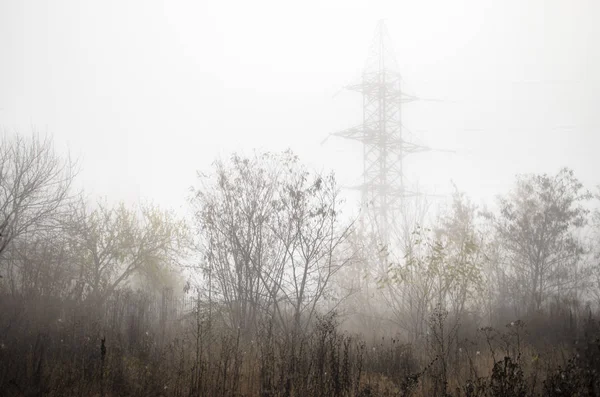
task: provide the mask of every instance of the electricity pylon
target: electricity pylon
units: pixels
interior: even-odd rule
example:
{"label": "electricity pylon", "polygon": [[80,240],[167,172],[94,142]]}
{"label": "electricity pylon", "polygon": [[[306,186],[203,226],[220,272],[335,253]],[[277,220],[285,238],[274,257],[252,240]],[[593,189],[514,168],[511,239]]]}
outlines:
{"label": "electricity pylon", "polygon": [[403,133],[402,116],[403,104],[419,99],[402,91],[402,80],[384,22],[379,21],[376,32],[360,83],[348,86],[348,89],[361,93],[363,98],[363,121],[361,125],[331,134],[341,137],[358,141],[363,144],[363,182],[354,188],[361,192],[362,207],[361,211],[363,224],[367,221],[372,231],[378,235],[380,242],[384,247],[389,247],[391,234],[401,220],[403,203],[406,198],[420,195],[407,189],[403,171],[404,158],[409,154],[430,150],[430,148],[407,140]]}

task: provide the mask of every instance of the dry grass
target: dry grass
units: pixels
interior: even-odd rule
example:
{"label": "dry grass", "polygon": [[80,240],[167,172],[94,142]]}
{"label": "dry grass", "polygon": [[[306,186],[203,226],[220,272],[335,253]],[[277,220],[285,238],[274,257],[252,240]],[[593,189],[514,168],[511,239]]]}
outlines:
{"label": "dry grass", "polygon": [[[321,317],[309,333],[288,335],[266,320],[255,335],[245,335],[239,330],[231,330],[199,311],[182,322],[161,322],[143,296],[129,296],[117,312],[54,302],[1,300],[0,388],[3,396],[185,396],[355,396],[525,396],[598,395],[597,381],[600,377],[600,328],[594,320],[583,322],[559,344],[539,347],[528,326],[522,323],[496,329],[487,327],[462,340],[451,332],[444,332],[445,340],[430,338],[414,345],[408,345],[399,338],[366,338],[339,331],[336,316]],[[551,331],[552,321],[548,318],[547,327]],[[107,340],[103,353],[101,339]]]}

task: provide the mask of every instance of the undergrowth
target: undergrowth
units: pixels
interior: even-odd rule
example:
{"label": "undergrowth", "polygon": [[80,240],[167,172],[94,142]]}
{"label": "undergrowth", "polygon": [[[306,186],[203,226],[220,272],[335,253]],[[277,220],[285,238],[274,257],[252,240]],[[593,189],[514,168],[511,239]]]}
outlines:
{"label": "undergrowth", "polygon": [[438,307],[432,314],[427,337],[421,343],[407,344],[398,336],[373,337],[340,331],[340,318],[334,313],[318,317],[314,325],[305,332],[286,333],[282,327],[267,319],[261,322],[253,334],[246,334],[240,329],[230,329],[214,315],[199,307],[182,320],[164,321],[153,315],[143,296],[131,297],[119,310],[113,309],[102,312],[97,309],[63,305],[63,310],[52,312],[53,302],[2,302],[0,350],[0,395],[5,396],[258,396],[264,397],[295,396],[383,397],[392,396],[462,396],[471,397],[600,396],[600,325],[591,316],[562,344],[540,349],[532,339],[528,324],[517,320],[501,328],[483,327],[467,338],[460,338],[460,324]]}

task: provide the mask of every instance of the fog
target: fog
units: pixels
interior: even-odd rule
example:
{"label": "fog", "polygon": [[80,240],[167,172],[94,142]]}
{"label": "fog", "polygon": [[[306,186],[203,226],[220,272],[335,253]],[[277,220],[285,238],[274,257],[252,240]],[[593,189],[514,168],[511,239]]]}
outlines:
{"label": "fog", "polygon": [[[600,189],[600,24],[600,2],[593,0],[258,1],[125,0],[0,0],[0,396],[443,396],[509,397],[600,395]],[[366,182],[363,144],[334,134],[363,123],[363,96],[347,87],[361,83],[381,25],[387,30],[386,52],[395,58],[404,93],[419,99],[401,106],[402,137],[432,149],[404,157],[402,177],[408,190],[419,190],[417,197],[370,199],[398,187],[374,181],[368,195],[351,188]],[[379,85],[380,100],[395,90]]]}
{"label": "fog", "polygon": [[0,121],[5,129],[29,130],[31,125],[54,136],[58,147],[69,147],[73,155],[81,159],[83,184],[88,191],[130,201],[150,199],[169,206],[181,206],[197,169],[206,169],[216,156],[253,148],[272,150],[293,149],[305,162],[322,169],[333,169],[344,184],[355,184],[363,168],[356,159],[362,152],[361,147],[338,139],[319,145],[328,134],[361,122],[361,97],[342,88],[359,80],[378,19],[385,19],[407,90],[427,100],[408,105],[404,113],[405,125],[426,145],[456,151],[454,155],[431,152],[412,159],[406,173],[425,190],[446,195],[452,180],[477,201],[490,199],[509,186],[515,174],[525,172],[554,172],[563,165],[571,166],[585,183],[597,184],[598,157],[594,152],[600,145],[599,128],[600,54],[598,47],[600,5],[593,1],[374,1],[304,2],[300,4],[272,1],[244,2],[128,1],[3,1],[0,7],[0,109]]}

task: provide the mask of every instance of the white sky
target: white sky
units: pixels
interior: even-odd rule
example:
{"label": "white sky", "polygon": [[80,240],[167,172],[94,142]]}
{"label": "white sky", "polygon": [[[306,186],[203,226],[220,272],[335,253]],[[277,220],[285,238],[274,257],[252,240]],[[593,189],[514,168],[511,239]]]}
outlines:
{"label": "white sky", "polygon": [[414,156],[407,164],[409,180],[419,182],[422,191],[441,194],[449,192],[451,179],[478,202],[490,200],[510,187],[517,172],[555,172],[562,166],[570,166],[589,188],[600,182],[600,0],[535,0],[309,1],[73,0],[0,0],[0,127],[28,133],[32,125],[53,135],[56,143],[81,159],[83,183],[87,192],[130,201],[147,198],[165,206],[184,206],[189,186],[195,183],[195,170],[207,170],[216,157],[236,150],[292,148],[304,162],[320,169],[334,169],[343,185],[359,183],[362,165],[360,144],[336,138],[320,143],[331,132],[353,126],[361,120],[361,96],[339,90],[359,79],[378,20],[385,18],[404,79],[411,93],[443,102],[419,102],[405,107],[405,125],[423,142],[431,146],[456,150],[455,154],[431,152]]}

